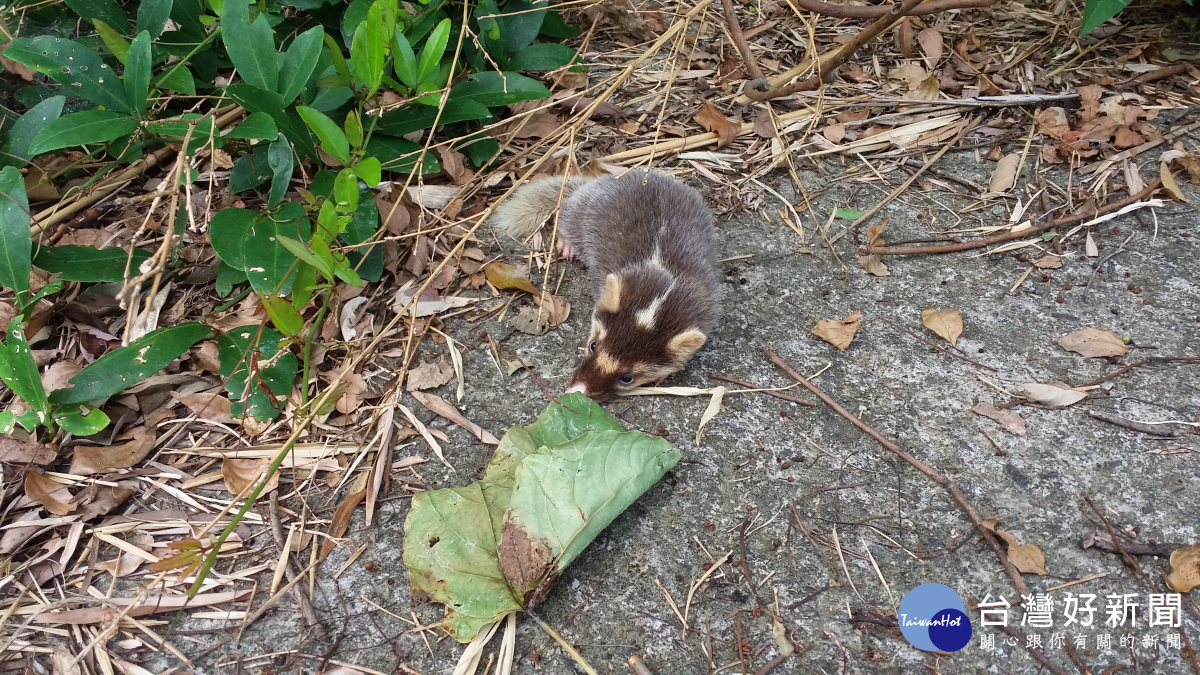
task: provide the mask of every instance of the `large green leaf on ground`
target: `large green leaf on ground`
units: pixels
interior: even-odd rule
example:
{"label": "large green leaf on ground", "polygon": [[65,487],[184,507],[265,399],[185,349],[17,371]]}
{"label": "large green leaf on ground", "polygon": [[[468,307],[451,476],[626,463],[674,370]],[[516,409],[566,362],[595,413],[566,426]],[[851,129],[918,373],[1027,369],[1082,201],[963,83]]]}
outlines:
{"label": "large green leaf on ground", "polygon": [[39,247],[32,261],[36,267],[51,273],[59,274],[59,279],[64,281],[85,282],[115,282],[124,280],[127,265],[132,276],[137,276],[140,264],[150,257],[151,253],[139,248],[132,249],[132,262],[128,251],[118,247],[99,249],[92,246],[65,245],[53,247]]}
{"label": "large green leaf on ground", "polygon": [[279,235],[306,240],[311,233],[309,224],[303,218],[305,214],[303,206],[294,202],[285,202],[276,213],[264,215],[245,209],[224,209],[212,217],[209,230],[211,245],[223,262],[246,273],[253,289],[265,294],[287,294],[291,288],[293,275],[287,275],[297,258],[279,242]]}
{"label": "large green leaf on ground", "polygon": [[1085,35],[1105,22],[1115,16],[1129,4],[1131,0],[1086,0],[1080,28],[1080,36]]}
{"label": "large green leaf on ground", "polygon": [[501,441],[483,479],[464,487],[415,494],[405,525],[404,558],[415,591],[446,605],[445,629],[459,641],[470,641],[483,626],[523,607],[531,608],[544,599],[561,572],[612,521],[681,459],[666,440],[634,431],[622,431],[619,423],[586,397],[570,393],[544,411],[535,425],[512,428]]}
{"label": "large green leaf on ground", "polygon": [[50,401],[58,405],[91,401],[113,395],[147,378],[165,367],[198,342],[211,336],[212,330],[202,323],[186,323],[175,326],[157,329],[126,346],[105,354],[70,379],[72,387],[58,390],[50,394]]}
{"label": "large green leaf on ground", "polygon": [[27,403],[39,422],[43,424],[50,413],[50,409],[39,371],[25,337],[20,318],[16,317],[12,319],[7,329],[6,343],[0,347],[0,380],[11,389],[13,393]]}
{"label": "large green leaf on ground", "polygon": [[471,100],[488,107],[497,107],[525,101],[547,98],[551,93],[540,82],[514,72],[504,72],[489,71],[473,74],[465,81],[452,87],[450,95],[451,99]]}
{"label": "large green leaf on ground", "polygon": [[73,146],[111,141],[134,131],[138,126],[138,121],[128,114],[96,109],[69,114],[48,122],[34,137],[29,148],[29,154],[34,155]]}
{"label": "large green leaf on ground", "polygon": [[53,96],[42,101],[29,110],[11,125],[0,151],[0,166],[22,166],[33,156],[28,152],[33,137],[48,123],[60,117],[65,100],[64,96]]}
{"label": "large green leaf on ground", "polygon": [[100,58],[91,48],[71,40],[45,35],[30,39],[23,38],[14,40],[4,55],[48,76],[73,94],[113,111],[133,112],[120,78]]}
{"label": "large green leaf on ground", "polygon": [[32,243],[29,227],[30,217],[28,202],[23,178],[16,168],[9,166],[0,171],[0,286],[13,290],[19,302],[23,303],[29,290],[30,258]]}
{"label": "large green leaf on ground", "polygon": [[231,395],[231,414],[238,418],[248,414],[259,420],[273,419],[281,413],[281,407],[275,397],[290,392],[300,365],[295,355],[285,350],[280,350],[279,343],[284,337],[276,331],[263,327],[260,332],[255,326],[237,328],[217,338],[220,375],[226,380],[226,389]]}
{"label": "large green leaf on ground", "polygon": [[272,32],[265,15],[260,13],[252,23],[248,18],[248,4],[242,0],[226,0],[221,16],[222,36],[228,55],[244,81],[250,85],[269,92],[276,92],[279,79],[278,60]]}

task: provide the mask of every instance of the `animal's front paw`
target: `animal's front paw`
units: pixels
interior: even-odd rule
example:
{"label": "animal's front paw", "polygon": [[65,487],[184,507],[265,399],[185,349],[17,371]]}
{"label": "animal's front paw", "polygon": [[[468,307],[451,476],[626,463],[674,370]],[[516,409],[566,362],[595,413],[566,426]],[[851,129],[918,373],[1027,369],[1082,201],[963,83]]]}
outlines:
{"label": "animal's front paw", "polygon": [[556,244],[556,249],[560,258],[565,259],[569,261],[574,259],[574,252],[572,246],[565,239],[559,238]]}

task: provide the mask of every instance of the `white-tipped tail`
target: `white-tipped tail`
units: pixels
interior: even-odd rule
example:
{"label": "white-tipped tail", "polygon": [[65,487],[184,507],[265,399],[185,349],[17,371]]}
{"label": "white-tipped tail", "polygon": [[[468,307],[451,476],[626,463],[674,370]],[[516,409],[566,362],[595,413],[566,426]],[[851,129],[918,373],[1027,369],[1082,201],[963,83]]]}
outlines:
{"label": "white-tipped tail", "polygon": [[502,202],[495,212],[488,218],[493,228],[516,239],[523,239],[533,232],[549,218],[560,205],[560,197],[564,201],[588,179],[577,177],[569,178],[564,182],[563,178],[554,176],[538,179],[524,185]]}

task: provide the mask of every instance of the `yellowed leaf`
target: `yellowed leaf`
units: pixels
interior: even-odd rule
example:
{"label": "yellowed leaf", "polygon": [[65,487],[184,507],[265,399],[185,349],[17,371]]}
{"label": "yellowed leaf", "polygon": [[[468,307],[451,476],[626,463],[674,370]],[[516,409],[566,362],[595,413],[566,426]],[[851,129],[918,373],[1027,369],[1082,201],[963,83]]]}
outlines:
{"label": "yellowed leaf", "polygon": [[507,290],[511,289],[522,290],[536,295],[539,291],[529,279],[526,272],[508,263],[495,262],[484,266],[484,272],[489,282],[499,290]]}
{"label": "yellowed leaf", "polygon": [[1120,337],[1112,331],[1093,327],[1089,327],[1074,331],[1060,339],[1059,344],[1062,348],[1089,358],[1120,356],[1127,354],[1128,348]]}
{"label": "yellowed leaf", "polygon": [[1162,185],[1175,201],[1187,202],[1187,200],[1170,170],[1166,162],[1160,162],[1160,178]]}
{"label": "yellowed leaf", "polygon": [[908,92],[908,98],[931,101],[939,99],[940,94],[940,84],[938,79],[935,75],[931,75],[921,81],[913,88]]}
{"label": "yellowed leaf", "polygon": [[709,103],[703,103],[699,111],[693,119],[707,131],[717,133],[718,137],[717,149],[724,147],[734,140],[740,130],[740,125],[731,121]]}
{"label": "yellowed leaf", "polygon": [[[226,457],[222,459],[221,473],[228,491],[235,495],[247,495],[261,478],[273,461],[269,458],[247,459]],[[271,478],[261,494],[265,495],[278,487],[279,479],[278,470]]]}
{"label": "yellowed leaf", "polygon": [[936,310],[936,303],[924,309],[921,315],[923,325],[955,346],[963,330],[963,320],[960,312],[953,309]]}
{"label": "yellowed leaf", "polygon": [[861,327],[861,321],[862,315],[860,311],[856,311],[842,320],[822,320],[818,322],[812,331],[812,333],[842,351],[849,347],[855,335]]}
{"label": "yellowed leaf", "polygon": [[1025,435],[1027,430],[1026,421],[1020,415],[1009,410],[996,408],[992,403],[981,402],[972,408],[972,412],[989,418],[999,423],[1002,429],[1016,435]]}
{"label": "yellowed leaf", "polygon": [[1182,593],[1187,593],[1200,586],[1200,543],[1188,547],[1176,549],[1171,555],[1170,560],[1172,571],[1167,577],[1168,584],[1176,591]]}
{"label": "yellowed leaf", "polygon": [[904,83],[908,89],[915,88],[919,83],[927,78],[930,74],[922,67],[914,63],[907,63],[888,72],[888,78],[894,80],[898,80]]}
{"label": "yellowed leaf", "polygon": [[135,466],[150,453],[154,446],[156,436],[154,431],[145,427],[136,427],[131,433],[131,438],[123,443],[106,446],[76,446],[73,451],[73,458],[68,472],[75,475],[89,475],[109,469],[121,469]]}
{"label": "yellowed leaf", "polygon": [[998,161],[990,180],[989,192],[996,193],[1006,192],[1015,186],[1021,163],[1021,155],[1017,153],[1012,153],[1005,156]]}
{"label": "yellowed leaf", "polygon": [[407,379],[406,388],[409,392],[436,388],[449,382],[455,376],[453,366],[440,357],[436,363],[427,363],[423,362],[415,368],[410,369]]}

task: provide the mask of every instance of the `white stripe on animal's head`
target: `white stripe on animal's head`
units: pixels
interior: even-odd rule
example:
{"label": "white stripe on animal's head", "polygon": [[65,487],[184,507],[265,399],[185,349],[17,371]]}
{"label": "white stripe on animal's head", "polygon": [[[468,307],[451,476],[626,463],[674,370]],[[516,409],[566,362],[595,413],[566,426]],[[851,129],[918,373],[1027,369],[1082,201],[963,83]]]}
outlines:
{"label": "white stripe on animal's head", "polygon": [[647,330],[652,330],[655,325],[657,315],[670,291],[668,288],[667,292],[654,298],[648,306],[635,312],[636,323],[641,327]]}

